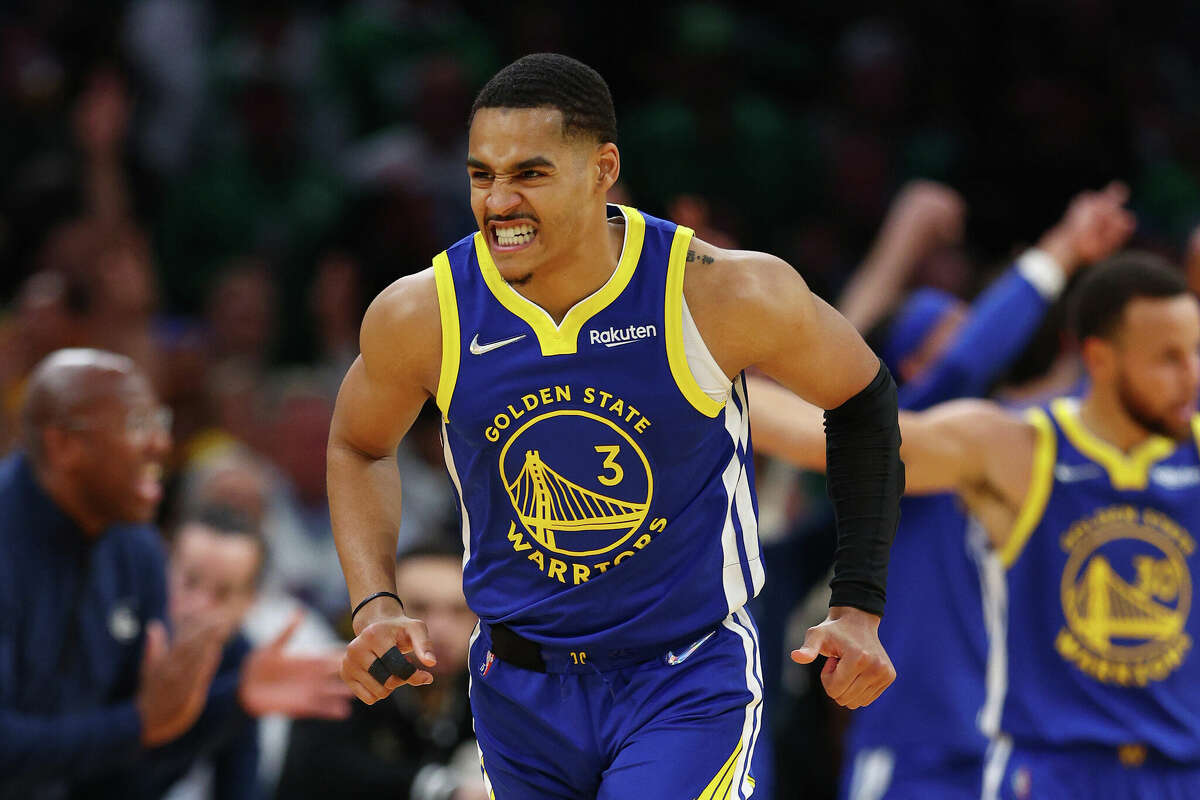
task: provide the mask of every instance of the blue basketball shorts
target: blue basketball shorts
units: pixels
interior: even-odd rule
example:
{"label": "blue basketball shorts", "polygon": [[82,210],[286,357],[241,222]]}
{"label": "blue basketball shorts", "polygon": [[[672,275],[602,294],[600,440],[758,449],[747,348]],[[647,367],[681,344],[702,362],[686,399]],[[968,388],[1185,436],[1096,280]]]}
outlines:
{"label": "blue basketball shorts", "polygon": [[546,653],[547,673],[524,669],[494,658],[486,630],[477,631],[470,652],[471,683],[470,696],[485,783],[495,800],[628,800],[635,797],[662,800],[730,800],[750,797],[756,784],[750,770],[762,721],[762,683],[757,630],[745,609],[737,611],[695,641],[633,665],[610,669],[585,657],[580,665],[555,653]]}
{"label": "blue basketball shorts", "polygon": [[980,800],[983,771],[983,757],[966,761],[960,756],[947,755],[931,748],[921,749],[874,747],[861,749],[848,755],[847,767],[843,770],[839,794],[840,800]]}
{"label": "blue basketball shorts", "polygon": [[1003,738],[992,749],[999,752],[989,762],[987,771],[993,780],[985,781],[984,800],[1129,800],[1193,800],[1200,797],[1200,764],[1183,764],[1169,761],[1139,746],[1042,749],[1013,746],[1009,740]]}

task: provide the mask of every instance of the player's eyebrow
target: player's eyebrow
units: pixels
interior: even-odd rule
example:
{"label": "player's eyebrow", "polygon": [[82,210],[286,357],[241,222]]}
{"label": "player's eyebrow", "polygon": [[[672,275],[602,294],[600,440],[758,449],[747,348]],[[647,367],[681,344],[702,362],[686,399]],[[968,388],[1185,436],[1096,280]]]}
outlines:
{"label": "player's eyebrow", "polygon": [[[512,167],[512,172],[518,172],[537,167],[544,167],[553,169],[555,166],[553,162],[542,155],[523,160]],[[481,161],[473,157],[468,157],[466,163],[469,168],[473,168],[485,171],[491,171],[490,167]]]}

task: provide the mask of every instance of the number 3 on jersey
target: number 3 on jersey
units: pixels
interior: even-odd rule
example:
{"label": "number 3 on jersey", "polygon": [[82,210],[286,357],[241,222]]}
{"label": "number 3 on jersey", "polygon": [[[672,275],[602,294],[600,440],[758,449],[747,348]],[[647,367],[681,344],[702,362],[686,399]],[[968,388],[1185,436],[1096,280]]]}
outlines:
{"label": "number 3 on jersey", "polygon": [[611,470],[613,474],[609,475],[602,474],[597,476],[597,480],[602,484],[609,487],[617,485],[623,480],[624,474],[624,470],[615,460],[620,450],[620,445],[599,445],[594,448],[599,453],[608,453],[602,465],[607,470]]}

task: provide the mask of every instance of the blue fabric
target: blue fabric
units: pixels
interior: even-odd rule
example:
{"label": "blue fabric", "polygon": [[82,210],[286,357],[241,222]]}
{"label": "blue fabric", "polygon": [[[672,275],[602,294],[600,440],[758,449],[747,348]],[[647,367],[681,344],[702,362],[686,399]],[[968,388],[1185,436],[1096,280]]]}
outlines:
{"label": "blue fabric", "polygon": [[155,530],[145,525],[113,525],[92,541],[41,490],[25,457],[16,454],[0,462],[0,597],[0,787],[0,797],[38,798],[68,791],[86,796],[86,784],[131,767],[140,753],[140,720],[133,705],[146,622],[164,618],[166,589],[163,551]]}
{"label": "blue fabric", "polygon": [[148,753],[139,765],[137,773],[140,797],[159,797],[201,760],[207,760],[214,768],[213,796],[222,800],[253,800],[260,796],[257,773],[259,753],[257,721],[246,714],[238,700],[241,667],[253,647],[243,634],[238,633],[226,644],[202,714],[189,730],[177,739]]}
{"label": "blue fabric", "polygon": [[1070,752],[1022,748],[1018,747],[1012,752],[997,796],[1002,800],[1078,800],[1082,798],[1102,798],[1106,800],[1194,800],[1200,796],[1200,766],[1176,764],[1152,756],[1143,764],[1127,766],[1121,762],[1117,749],[1075,749]]}
{"label": "blue fabric", "polygon": [[1195,441],[1183,441],[1149,468],[1145,488],[1115,488],[1106,469],[1076,447],[1052,412],[1057,447],[1053,488],[1039,522],[1008,572],[1008,683],[1001,729],[1019,745],[1070,748],[1082,745],[1114,747],[1135,742],[1176,761],[1200,764],[1200,661],[1193,644],[1200,636],[1200,616],[1193,607],[1196,578],[1200,571],[1195,537],[1200,533],[1200,454]]}
{"label": "blue fabric", "polygon": [[1046,299],[1012,266],[974,301],[968,319],[958,332],[952,344],[938,361],[913,381],[899,387],[899,404],[901,408],[917,411],[946,400],[984,395],[999,375],[1022,351],[1040,324],[1049,306]]}
{"label": "blue fabric", "polygon": [[719,774],[727,775],[727,790],[714,796],[736,798],[771,796],[744,779],[748,757],[753,767],[757,734],[761,724],[761,680],[754,627],[747,612],[739,612],[717,628],[717,632],[679,663],[669,664],[666,655],[631,668],[576,674],[533,673],[490,658],[487,639],[481,634],[471,647],[471,702],[484,770],[497,800],[672,798],[698,798]]}
{"label": "blue fabric", "polygon": [[934,288],[924,287],[913,291],[904,301],[888,328],[887,339],[882,348],[881,357],[894,375],[901,375],[900,364],[908,357],[917,351],[945,314],[960,302],[953,294]]}
{"label": "blue fabric", "polygon": [[[645,233],[634,272],[623,290],[582,325],[573,353],[544,354],[533,326],[502,304],[484,280],[473,236],[446,250],[455,287],[459,324],[460,364],[444,430],[448,467],[461,493],[468,556],[464,569],[464,591],[471,609],[486,623],[504,623],[529,640],[566,650],[638,648],[676,640],[724,618],[756,594],[763,581],[758,549],[754,480],[743,377],[738,375],[726,407],[712,418],[693,407],[675,381],[667,358],[665,313],[667,266],[677,226],[644,214]],[[501,349],[472,352],[471,342],[509,342]],[[632,339],[612,338],[613,333],[642,332]]]}
{"label": "blue fabric", "polygon": [[[842,791],[850,786],[855,758],[866,748],[887,748],[895,755],[897,764],[926,764],[919,772],[898,766],[893,786],[883,797],[891,800],[918,795],[939,772],[934,754],[939,752],[951,787],[960,786],[963,771],[980,772],[988,741],[975,722],[986,695],[984,680],[988,648],[979,573],[981,553],[969,547],[967,519],[959,503],[952,495],[902,498],[900,523],[889,561],[888,603],[879,634],[898,672],[897,680],[872,705],[854,712],[847,739],[847,755],[843,764]],[[981,395],[1030,340],[1048,309],[1047,302],[1013,265],[975,301],[969,317],[942,358],[916,380],[900,387],[900,408],[917,411],[951,399]],[[936,666],[930,663],[930,648],[936,648]]]}
{"label": "blue fabric", "polygon": [[983,777],[982,763],[974,757],[959,761],[948,758],[941,748],[936,745],[932,748],[910,747],[899,752],[886,748],[864,749],[856,751],[854,758],[845,772],[846,778],[839,790],[840,800],[878,800],[885,797],[889,800],[980,800]]}

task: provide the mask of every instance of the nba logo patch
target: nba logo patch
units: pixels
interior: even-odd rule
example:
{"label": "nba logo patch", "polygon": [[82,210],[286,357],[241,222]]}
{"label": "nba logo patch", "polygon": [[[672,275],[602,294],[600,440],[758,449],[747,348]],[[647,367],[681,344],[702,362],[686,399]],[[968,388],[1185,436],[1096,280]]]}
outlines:
{"label": "nba logo patch", "polygon": [[495,660],[494,654],[489,650],[486,654],[484,661],[479,670],[481,677],[486,676],[490,670]]}

